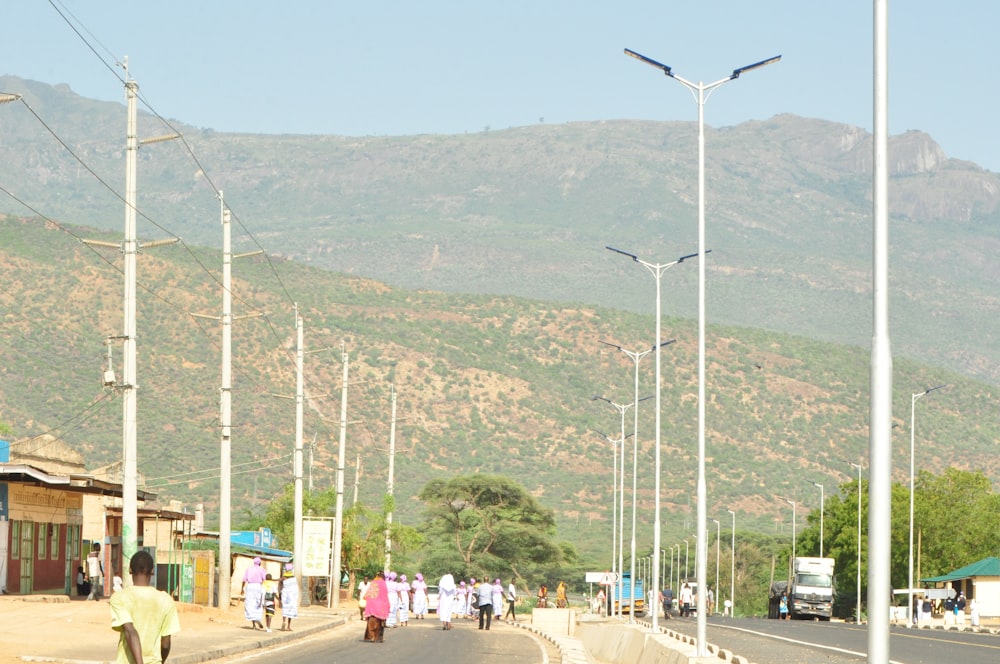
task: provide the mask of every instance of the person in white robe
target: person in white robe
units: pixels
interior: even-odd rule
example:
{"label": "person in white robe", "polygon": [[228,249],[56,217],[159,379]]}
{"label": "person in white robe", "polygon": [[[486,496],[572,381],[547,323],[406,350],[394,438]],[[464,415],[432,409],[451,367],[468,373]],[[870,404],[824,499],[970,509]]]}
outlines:
{"label": "person in white robe", "polygon": [[386,589],[388,594],[389,604],[389,613],[385,625],[386,628],[393,628],[398,627],[398,612],[399,598],[395,572],[388,572],[386,575]]}
{"label": "person in white robe", "polygon": [[439,582],[439,598],[438,611],[439,619],[443,625],[442,629],[447,630],[452,629],[452,613],[457,591],[453,576],[450,574],[444,574]]}
{"label": "person in white robe", "polygon": [[492,595],[492,604],[495,621],[499,622],[501,620],[503,613],[503,588],[499,578],[497,578],[493,584]]}
{"label": "person in white robe", "polygon": [[417,573],[414,580],[411,585],[413,593],[412,612],[416,620],[425,619],[428,612],[428,608],[427,585],[421,573]]}
{"label": "person in white robe", "polygon": [[402,574],[397,583],[398,605],[398,623],[403,626],[408,626],[408,621],[410,601],[410,593],[411,587],[405,574]]}

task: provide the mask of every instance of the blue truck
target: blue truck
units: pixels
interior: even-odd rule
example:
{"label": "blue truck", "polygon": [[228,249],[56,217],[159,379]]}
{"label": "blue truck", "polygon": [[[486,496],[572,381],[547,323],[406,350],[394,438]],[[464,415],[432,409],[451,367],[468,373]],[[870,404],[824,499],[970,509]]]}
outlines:
{"label": "blue truck", "polygon": [[619,605],[621,603],[621,614],[632,613],[634,605],[634,613],[637,617],[645,614],[645,597],[643,580],[638,578],[635,580],[634,599],[632,595],[632,584],[630,573],[626,572],[621,575],[621,581],[616,587],[614,591],[613,613],[617,614]]}

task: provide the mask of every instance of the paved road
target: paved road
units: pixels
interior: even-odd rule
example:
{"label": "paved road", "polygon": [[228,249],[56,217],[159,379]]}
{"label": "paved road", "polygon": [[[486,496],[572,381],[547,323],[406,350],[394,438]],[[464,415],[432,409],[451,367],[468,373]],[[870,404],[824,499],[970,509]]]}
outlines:
{"label": "paved road", "polygon": [[[788,662],[822,661],[826,664],[854,664],[867,661],[867,627],[835,622],[787,621],[713,618],[708,621],[707,641],[745,657],[754,664],[784,664]],[[943,662],[959,662],[963,664],[993,664],[1000,660],[1000,639],[998,635],[923,629],[918,630],[895,627],[890,631],[890,657],[892,662],[900,664],[939,664]],[[696,620],[673,619],[660,625],[681,633],[696,635]]]}
{"label": "paved road", "polygon": [[458,658],[482,664],[540,664],[547,662],[554,664],[559,661],[557,651],[550,643],[524,630],[506,625],[495,625],[491,631],[480,631],[472,621],[457,621],[453,630],[443,631],[438,620],[411,621],[408,627],[387,630],[384,643],[367,643],[362,640],[364,628],[360,622],[353,622],[342,628],[322,633],[298,642],[219,661],[228,663],[249,662],[264,664],[313,664],[318,661],[327,664],[355,664],[373,662],[405,662],[409,664],[436,664]]}

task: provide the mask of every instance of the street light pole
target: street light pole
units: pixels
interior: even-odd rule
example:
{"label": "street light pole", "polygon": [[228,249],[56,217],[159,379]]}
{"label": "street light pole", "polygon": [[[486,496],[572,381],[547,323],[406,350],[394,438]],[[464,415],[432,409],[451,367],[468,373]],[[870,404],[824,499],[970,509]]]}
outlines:
{"label": "street light pole", "polygon": [[817,482],[811,482],[812,484],[820,489],[821,500],[820,517],[820,530],[819,553],[819,557],[823,558],[824,524],[824,485]]}
{"label": "street light pole", "polygon": [[[602,396],[594,395],[591,400],[601,400],[610,404],[620,415],[620,440],[622,441],[619,490],[620,491],[618,527],[618,567],[620,575],[624,568],[623,553],[624,510],[625,458],[624,442],[626,438],[625,433],[625,414],[628,409],[634,406],[635,402],[628,404],[618,404]],[[634,604],[634,593],[635,587],[634,578],[631,578],[630,607]],[[634,577],[634,534],[633,536],[631,575]],[[619,617],[621,617],[622,606],[623,602],[619,601]],[[630,623],[634,622],[633,612],[630,608]],[[633,511],[634,509],[635,496],[633,490]],[[624,595],[620,593],[618,598],[622,599]]]}
{"label": "street light pole", "polygon": [[711,519],[717,525],[716,558],[716,583],[713,595],[716,599],[716,604],[717,604],[719,592],[719,575],[720,553],[720,548],[721,528],[720,521],[715,519]]}
{"label": "street light pole", "polygon": [[684,569],[685,573],[685,582],[687,582],[689,578],[689,542],[686,537],[684,541],[685,545],[685,565]]}
{"label": "street light pole", "polygon": [[[664,272],[675,265],[698,255],[694,254],[685,255],[669,263],[661,264],[648,263],[636,255],[608,246],[608,250],[630,257],[634,261],[644,266],[654,277],[656,289],[655,322],[655,338],[658,344],[655,353],[655,399],[656,403],[655,414],[654,513],[653,549],[654,555],[653,575],[653,587],[659,587],[659,557],[661,537],[661,525],[660,521],[661,503],[661,346],[658,342],[661,338],[661,279]],[[658,632],[658,614],[654,612],[651,627],[653,633]]]}
{"label": "street light pole", "polygon": [[[698,315],[699,323],[698,346],[698,451],[697,502],[697,542],[696,551],[699,588],[703,589],[705,585],[705,562],[707,558],[706,538],[707,496],[705,473],[705,386],[706,380],[705,357],[705,253],[705,173],[704,106],[711,92],[728,82],[739,78],[741,74],[780,61],[780,55],[735,69],[729,76],[709,84],[691,82],[673,73],[672,68],[626,48],[626,54],[663,71],[666,76],[684,85],[694,96],[698,106],[698,242],[699,246],[698,291]],[[697,600],[697,657],[707,656],[707,619],[704,609],[704,592],[699,592]]]}
{"label": "street light pole", "polygon": [[913,616],[913,549],[914,503],[914,491],[915,449],[914,445],[915,439],[915,405],[918,400],[931,392],[947,387],[947,385],[939,385],[911,395],[910,452],[909,510],[908,565],[908,605],[907,614],[912,624]]}
{"label": "street light pole", "polygon": [[[617,344],[601,340],[600,343],[618,349],[633,361],[634,367],[634,402],[636,406],[633,411],[634,420],[633,425],[632,503],[632,510],[631,515],[632,519],[630,549],[630,581],[631,585],[630,594],[634,603],[635,589],[636,532],[637,488],[637,473],[638,461],[637,457],[638,437],[638,403],[646,399],[639,399],[639,363],[643,357],[654,351],[659,347],[674,343],[676,339],[672,339],[658,344],[643,351],[630,351]],[[629,623],[634,623],[634,618],[631,611]]]}
{"label": "street light pole", "polygon": [[861,517],[861,477],[862,465],[847,461],[851,467],[858,470],[857,497],[857,578],[857,585],[856,592],[857,596],[856,605],[856,624],[860,625],[861,621],[861,548],[862,544]]}
{"label": "street light pole", "polygon": [[793,565],[796,555],[796,541],[797,537],[796,526],[796,502],[788,499],[783,499],[792,506],[793,514],[792,532],[793,538],[792,559]]}
{"label": "street light pole", "polygon": [[735,585],[735,537],[736,515],[735,511],[731,510],[726,510],[732,515],[732,524],[731,559],[731,577],[730,600],[730,617],[735,617],[734,589]]}
{"label": "street light pole", "polygon": [[[620,524],[618,524],[618,488],[617,484],[618,470],[618,452],[616,448],[620,447],[624,451],[624,439],[615,439],[601,432],[594,431],[612,445],[613,455],[613,467],[612,478],[613,482],[612,493],[613,502],[612,511],[613,520],[612,537],[612,557],[611,568],[612,574],[616,573],[620,574],[621,570],[618,566],[618,562],[621,558],[620,553],[616,551],[619,541]],[[610,605],[613,610],[614,592],[621,582],[613,582],[609,588],[612,604]],[[602,397],[593,397],[592,400],[597,399]],[[619,616],[621,602],[619,600]],[[621,462],[624,463],[624,457]]]}

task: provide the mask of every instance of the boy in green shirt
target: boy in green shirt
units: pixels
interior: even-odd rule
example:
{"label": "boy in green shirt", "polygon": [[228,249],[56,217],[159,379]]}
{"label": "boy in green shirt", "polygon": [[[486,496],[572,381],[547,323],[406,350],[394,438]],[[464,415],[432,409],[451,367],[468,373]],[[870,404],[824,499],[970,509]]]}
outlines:
{"label": "boy in green shirt", "polygon": [[145,551],[138,551],[130,560],[131,585],[112,595],[110,603],[113,630],[120,632],[116,664],[160,664],[166,661],[171,648],[171,635],[180,631],[179,619],[173,599],[166,593],[150,585],[153,576],[154,562],[151,555]]}

